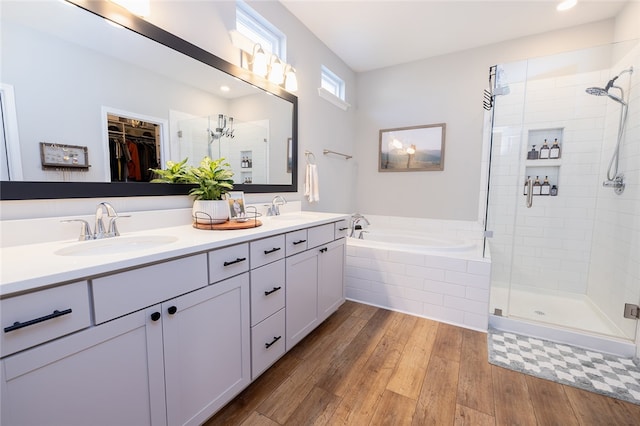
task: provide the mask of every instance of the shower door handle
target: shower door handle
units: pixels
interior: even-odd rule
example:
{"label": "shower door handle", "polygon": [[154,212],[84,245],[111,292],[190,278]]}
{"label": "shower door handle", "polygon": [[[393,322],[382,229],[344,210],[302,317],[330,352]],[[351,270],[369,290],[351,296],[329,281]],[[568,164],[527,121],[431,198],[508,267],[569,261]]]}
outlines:
{"label": "shower door handle", "polygon": [[530,177],[527,181],[527,189],[526,204],[527,208],[531,208],[533,203],[533,181]]}

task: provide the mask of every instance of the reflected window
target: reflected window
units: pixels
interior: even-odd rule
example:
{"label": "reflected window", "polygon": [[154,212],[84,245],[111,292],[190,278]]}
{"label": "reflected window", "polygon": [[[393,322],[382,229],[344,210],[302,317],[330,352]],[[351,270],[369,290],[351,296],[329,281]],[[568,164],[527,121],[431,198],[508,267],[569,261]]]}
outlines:
{"label": "reflected window", "polygon": [[237,1],[236,6],[236,30],[254,42],[261,45],[263,49],[276,55],[284,61],[286,61],[286,38],[285,34],[250,7],[244,1]]}

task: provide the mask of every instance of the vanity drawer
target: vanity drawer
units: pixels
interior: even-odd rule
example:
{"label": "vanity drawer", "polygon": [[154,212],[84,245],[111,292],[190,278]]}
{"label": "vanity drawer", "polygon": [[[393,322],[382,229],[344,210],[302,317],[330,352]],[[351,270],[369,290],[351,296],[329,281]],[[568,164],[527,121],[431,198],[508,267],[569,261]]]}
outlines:
{"label": "vanity drawer", "polygon": [[337,239],[347,237],[349,229],[348,223],[349,222],[345,219],[334,223],[334,231],[335,239]]}
{"label": "vanity drawer", "polygon": [[308,228],[308,248],[316,247],[320,245],[325,244],[334,240],[334,226],[333,222],[328,224]]}
{"label": "vanity drawer", "polygon": [[272,237],[250,242],[251,268],[253,269],[274,261],[284,258],[285,246],[285,239],[284,235],[277,235]]}
{"label": "vanity drawer", "polygon": [[208,253],[209,263],[209,283],[214,283],[236,275],[240,274],[249,270],[249,247],[248,243],[243,243],[215,250]]}
{"label": "vanity drawer", "polygon": [[1,356],[5,356],[87,327],[91,326],[88,286],[86,280],[70,284],[0,300],[0,309],[2,324],[2,336],[0,340]]}
{"label": "vanity drawer", "polygon": [[285,262],[283,258],[281,260],[274,262],[251,271],[251,326],[255,325],[271,315],[285,306]]}
{"label": "vanity drawer", "polygon": [[206,253],[187,257],[94,279],[92,281],[95,320],[97,324],[102,323],[109,320],[189,292],[207,285],[207,272]]}
{"label": "vanity drawer", "polygon": [[306,228],[301,230],[287,233],[285,237],[286,243],[286,248],[285,252],[286,256],[289,256],[306,250],[308,241],[307,232]]}
{"label": "vanity drawer", "polygon": [[285,354],[285,309],[282,309],[251,329],[252,361],[252,381],[256,378],[277,360]]}

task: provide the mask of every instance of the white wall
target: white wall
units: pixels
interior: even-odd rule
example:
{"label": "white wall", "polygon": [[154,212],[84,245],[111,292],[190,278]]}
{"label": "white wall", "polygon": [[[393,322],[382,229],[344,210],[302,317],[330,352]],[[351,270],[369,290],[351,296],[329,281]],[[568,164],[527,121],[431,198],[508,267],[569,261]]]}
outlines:
{"label": "white wall", "polygon": [[[445,219],[476,220],[478,216],[479,190],[484,116],[482,106],[483,90],[488,87],[488,70],[491,65],[598,45],[611,43],[614,30],[614,20],[607,20],[591,24],[515,40],[466,51],[359,74],[358,78],[357,131],[356,150],[357,172],[356,205],[358,210],[372,214]],[[444,172],[377,173],[379,129],[437,123],[447,123]],[[402,203],[388,202],[402,199]]]}

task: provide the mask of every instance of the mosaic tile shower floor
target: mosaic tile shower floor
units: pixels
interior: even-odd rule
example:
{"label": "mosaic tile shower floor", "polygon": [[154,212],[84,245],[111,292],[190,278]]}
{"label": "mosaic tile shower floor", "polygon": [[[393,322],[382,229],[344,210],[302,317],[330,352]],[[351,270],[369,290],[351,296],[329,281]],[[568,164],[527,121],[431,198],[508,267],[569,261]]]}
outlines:
{"label": "mosaic tile shower floor", "polygon": [[640,405],[640,366],[636,360],[584,349],[577,347],[513,333],[490,329],[488,335],[489,363],[545,379],[623,400]]}

